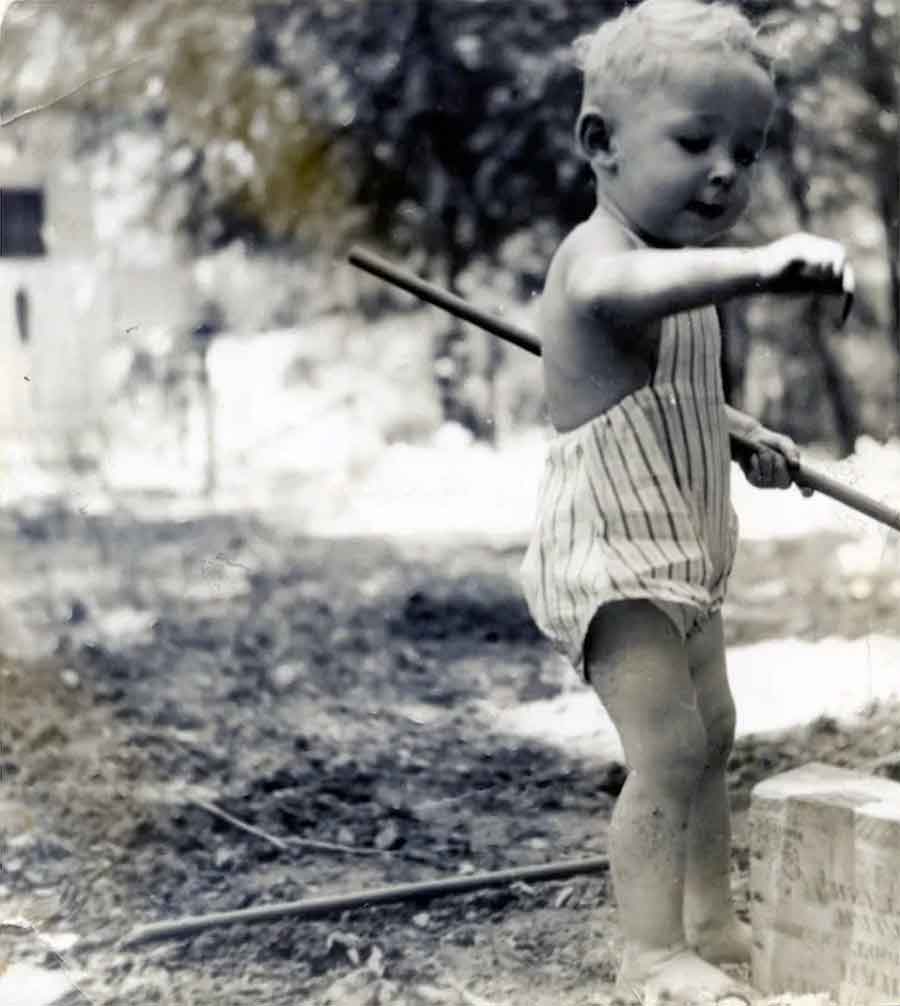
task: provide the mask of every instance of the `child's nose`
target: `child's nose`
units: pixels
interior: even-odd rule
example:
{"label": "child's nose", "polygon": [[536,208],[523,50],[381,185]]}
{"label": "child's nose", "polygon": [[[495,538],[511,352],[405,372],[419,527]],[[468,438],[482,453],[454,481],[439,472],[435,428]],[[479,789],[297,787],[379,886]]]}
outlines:
{"label": "child's nose", "polygon": [[721,154],[715,158],[714,162],[710,171],[710,179],[711,183],[718,187],[729,189],[734,182],[736,175],[736,166],[734,161],[729,154]]}

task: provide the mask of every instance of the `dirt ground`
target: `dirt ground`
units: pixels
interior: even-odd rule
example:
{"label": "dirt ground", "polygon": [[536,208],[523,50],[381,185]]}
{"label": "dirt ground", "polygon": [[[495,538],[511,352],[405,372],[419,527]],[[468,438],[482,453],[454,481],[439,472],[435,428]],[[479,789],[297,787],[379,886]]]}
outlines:
{"label": "dirt ground", "polygon": [[[139,519],[124,504],[106,514],[59,502],[37,510],[0,512],[0,580],[6,617],[0,666],[0,857],[0,971],[23,961],[66,972],[74,983],[62,1003],[366,1006],[517,1004],[582,1006],[609,1001],[616,954],[616,919],[605,873],[529,885],[520,883],[422,902],[362,908],[312,920],[291,918],[213,928],[192,936],[127,947],[121,942],[135,927],[156,921],[560,859],[604,855],[607,823],[625,771],[496,732],[483,710],[556,695],[574,683],[531,624],[516,585],[521,548],[456,541],[429,543],[312,539],[248,515],[215,515],[193,520]],[[787,634],[807,639],[897,632],[891,569],[875,574],[868,592],[844,583],[833,561],[835,541],[741,545],[727,614],[729,643],[746,643]],[[813,759],[900,775],[900,716],[881,707],[849,729],[825,719],[804,730],[739,743],[729,765],[735,816],[735,885],[744,905],[747,880],[746,814],[751,786],[767,775]],[[761,585],[777,579],[788,585],[774,605]],[[251,834],[211,812],[216,807],[265,834]],[[62,951],[54,939],[75,933],[79,942]]]}

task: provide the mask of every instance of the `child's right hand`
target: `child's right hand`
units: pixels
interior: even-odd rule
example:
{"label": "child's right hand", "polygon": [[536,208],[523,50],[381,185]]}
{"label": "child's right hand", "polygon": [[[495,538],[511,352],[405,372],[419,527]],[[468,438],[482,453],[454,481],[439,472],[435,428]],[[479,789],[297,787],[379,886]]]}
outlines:
{"label": "child's right hand", "polygon": [[758,262],[760,278],[763,288],[771,292],[802,293],[814,292],[843,294],[843,305],[840,317],[837,321],[838,327],[843,327],[852,308],[855,289],[855,277],[842,244],[806,233],[796,233],[759,249]]}
{"label": "child's right hand", "polygon": [[853,284],[853,274],[843,245],[838,242],[805,233],[796,233],[759,248],[758,266],[763,287],[772,292],[812,292],[851,293]]}

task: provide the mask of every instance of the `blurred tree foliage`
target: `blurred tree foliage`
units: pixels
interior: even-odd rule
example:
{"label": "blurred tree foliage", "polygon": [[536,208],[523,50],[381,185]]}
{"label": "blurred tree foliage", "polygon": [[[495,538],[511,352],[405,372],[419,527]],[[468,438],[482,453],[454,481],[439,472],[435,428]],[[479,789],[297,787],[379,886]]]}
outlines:
{"label": "blurred tree foliage", "polygon": [[[350,199],[365,212],[364,231],[455,290],[460,276],[476,255],[493,259],[505,238],[542,221],[568,226],[590,212],[591,196],[586,169],[572,157],[572,125],[579,95],[577,78],[567,53],[574,34],[596,24],[598,17],[617,11],[618,2],[538,0],[514,4],[501,0],[461,3],[456,0],[413,0],[389,6],[378,0],[331,0],[315,5],[273,3],[257,8],[255,56],[291,82],[306,109],[314,109],[322,133],[333,137],[351,180]],[[435,373],[446,418],[460,421],[485,437],[492,434],[491,416],[464,392],[474,367],[461,326],[450,319],[435,348]],[[486,383],[490,388],[501,357],[496,344],[486,358]]]}
{"label": "blurred tree foliage", "polygon": [[[305,239],[339,252],[350,238],[364,236],[452,287],[476,257],[499,270],[506,242],[524,232],[535,238],[512,266],[522,292],[539,286],[547,255],[559,236],[592,209],[591,177],[575,153],[571,132],[581,90],[569,53],[573,38],[621,9],[624,0],[277,0],[157,0],[94,0],[86,4],[20,5],[22,18],[57,19],[65,46],[44,83],[44,97],[140,55],[145,60],[96,82],[71,99],[82,115],[84,147],[100,149],[124,130],[146,130],[159,138],[159,161],[149,167],[158,217],[188,234],[197,250],[224,245],[238,236],[257,247],[281,247]],[[898,129],[900,0],[742,0],[754,21],[775,21],[785,49],[781,110],[772,136],[765,199],[743,236],[758,241],[798,226],[843,237],[854,256],[881,264],[882,279],[864,285],[855,325],[885,329],[896,359],[900,361],[900,144]],[[843,372],[838,348],[817,302],[786,318],[797,334],[784,337],[782,360],[799,353],[808,361],[784,393],[806,395],[787,416],[802,436],[810,386],[825,390],[842,447],[850,448],[861,425],[858,395]],[[452,326],[436,350],[447,412],[477,427],[476,410],[467,409],[459,390],[470,363],[459,330]],[[29,59],[27,32],[13,53],[6,25],[0,72],[9,79]],[[740,309],[732,318],[735,329],[758,332]],[[739,384],[746,359],[739,353],[732,361]]]}
{"label": "blurred tree foliage", "polygon": [[[769,145],[778,168],[786,203],[797,226],[808,231],[822,229],[844,240],[853,251],[870,250],[848,229],[860,225],[862,210],[880,223],[879,250],[887,271],[887,310],[884,314],[891,345],[900,361],[900,134],[897,129],[900,100],[900,6],[893,0],[795,0],[789,5],[770,3],[766,12],[780,23],[787,62],[783,76],[784,101]],[[834,347],[826,335],[821,301],[809,301],[800,331],[819,359],[825,389],[833,407],[836,432],[842,449],[849,453],[861,428],[860,413],[852,391],[842,373]],[[872,321],[872,305],[863,300],[857,312]],[[900,370],[894,386],[900,390]]]}

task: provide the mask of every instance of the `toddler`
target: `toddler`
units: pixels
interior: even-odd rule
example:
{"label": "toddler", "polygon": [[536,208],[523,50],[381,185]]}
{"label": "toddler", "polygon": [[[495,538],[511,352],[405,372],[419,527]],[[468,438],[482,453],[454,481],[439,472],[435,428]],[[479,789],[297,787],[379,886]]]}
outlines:
{"label": "toddler", "polygon": [[616,986],[620,995],[648,1003],[667,997],[682,1002],[751,1000],[752,990],[733,981],[718,965],[750,960],[750,931],[734,914],[729,878],[731,836],[725,770],[734,735],[735,713],[727,678],[720,611],[736,548],[738,523],[730,501],[730,431],[742,433],[756,448],[741,463],[752,485],[786,488],[799,455],[794,443],[724,404],[716,306],[734,296],[786,290],[838,290],[851,279],[841,244],[799,233],[759,248],[704,247],[728,231],[747,207],[754,170],[776,105],[771,58],[749,21],[732,5],[691,0],[647,0],[575,43],[585,81],[576,139],[596,178],[597,209],[560,244],[548,271],[539,317],[546,398],[555,433],[548,450],[536,525],[522,568],[524,590],[536,623],[593,686],[620,734],[629,770],[609,828],[609,856],[625,948]]}

